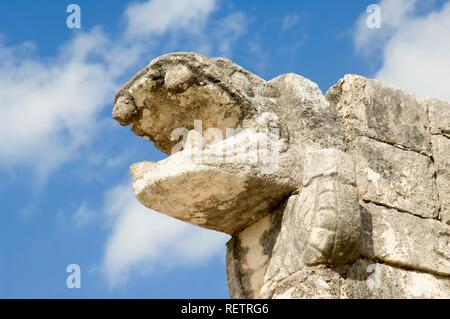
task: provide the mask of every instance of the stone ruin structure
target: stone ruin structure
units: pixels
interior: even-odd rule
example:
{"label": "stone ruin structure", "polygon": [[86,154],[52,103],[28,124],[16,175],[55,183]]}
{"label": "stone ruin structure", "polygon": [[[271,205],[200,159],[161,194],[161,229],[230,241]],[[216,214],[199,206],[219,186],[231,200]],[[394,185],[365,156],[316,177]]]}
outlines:
{"label": "stone ruin structure", "polygon": [[232,298],[450,298],[450,104],[436,99],[420,99],[403,91],[360,76],[346,75],[323,95],[316,84],[296,74],[285,74],[266,81],[224,58],[209,58],[193,53],[171,53],[155,59],[126,84],[116,96],[113,118],[122,125],[130,125],[136,134],[152,142],[169,157],[157,163],[145,162],[133,164],[130,169],[135,193],[141,203],[152,209],[183,221],[232,235],[227,247],[227,267],[229,291]]}

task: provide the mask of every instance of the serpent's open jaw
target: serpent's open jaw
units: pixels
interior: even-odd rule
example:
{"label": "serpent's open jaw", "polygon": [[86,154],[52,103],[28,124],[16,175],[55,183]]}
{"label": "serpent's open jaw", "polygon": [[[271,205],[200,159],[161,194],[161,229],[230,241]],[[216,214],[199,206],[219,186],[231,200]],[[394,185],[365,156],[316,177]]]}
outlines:
{"label": "serpent's open jaw", "polygon": [[278,140],[271,144],[266,132],[249,127],[252,120],[246,107],[246,92],[235,91],[232,83],[227,83],[228,77],[217,73],[217,69],[234,74],[240,71],[232,70],[233,64],[220,68],[215,67],[216,72],[210,71],[211,60],[194,54],[172,54],[155,60],[127,84],[117,95],[113,116],[122,125],[131,125],[135,133],[151,141],[162,151],[171,156],[159,162],[142,162],[131,165],[134,192],[141,203],[150,208],[178,219],[212,229],[232,234],[262,217],[278,205],[293,189],[292,185],[281,185],[278,181],[267,177],[275,167],[278,154]]}

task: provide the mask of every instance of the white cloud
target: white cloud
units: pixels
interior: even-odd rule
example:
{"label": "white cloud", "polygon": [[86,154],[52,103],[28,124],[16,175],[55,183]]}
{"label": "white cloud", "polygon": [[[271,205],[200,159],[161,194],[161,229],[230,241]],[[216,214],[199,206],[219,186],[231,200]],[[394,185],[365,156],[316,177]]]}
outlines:
{"label": "white cloud", "polygon": [[[245,30],[245,19],[242,13],[231,13],[225,18],[210,19],[216,4],[213,0],[176,0],[170,1],[152,0],[132,5],[126,10],[127,24],[124,32],[116,37],[109,37],[98,27],[88,32],[82,32],[62,46],[57,56],[48,58],[39,57],[34,54],[32,42],[8,47],[0,42],[0,111],[2,115],[2,124],[0,128],[0,169],[22,167],[28,167],[35,171],[41,180],[45,180],[49,173],[68,161],[81,158],[89,162],[106,158],[102,155],[79,153],[83,146],[100,143],[94,138],[102,132],[98,127],[102,123],[100,113],[106,106],[111,106],[119,83],[128,70],[142,60],[146,62],[156,55],[156,50],[177,48],[178,40],[187,41],[209,52],[230,53],[232,45]],[[226,236],[186,224],[152,212],[138,203],[131,193],[131,185],[116,187],[108,193],[104,209],[111,232],[106,244],[102,268],[112,286],[125,283],[132,273],[144,273],[158,265],[165,266],[202,263],[224,249]],[[70,220],[80,226],[97,217],[83,202]],[[104,161],[105,166],[114,167],[124,161],[126,157],[117,156],[109,161]],[[141,36],[151,37],[143,42]]]}
{"label": "white cloud", "polygon": [[[357,46],[361,44],[367,48],[377,44],[381,50],[382,64],[375,76],[376,78],[409,91],[420,96],[430,96],[450,100],[450,92],[448,84],[450,80],[450,1],[441,8],[436,10],[429,10],[425,13],[417,14],[418,5],[417,1],[410,1],[384,0],[380,4],[386,8],[382,10],[382,30],[387,22],[387,30],[388,34],[383,42],[360,24],[355,40]],[[390,23],[389,17],[397,17],[396,23]],[[398,9],[391,13],[387,8],[393,7]],[[365,41],[360,41],[361,34],[365,34]]]}
{"label": "white cloud", "polygon": [[212,15],[218,7],[218,0],[154,0],[134,4],[128,7],[125,14],[127,19],[127,28],[124,35],[126,41],[143,41],[142,38],[146,39],[150,37],[156,38],[164,34],[164,42],[169,45],[179,42],[186,42],[187,39],[197,51],[206,55],[217,54],[227,57],[231,57],[233,44],[246,32],[247,26],[247,20],[245,15],[241,12],[233,12],[223,17],[213,19]]}
{"label": "white cloud", "polygon": [[416,8],[417,0],[383,0],[379,2],[381,14],[381,28],[369,28],[367,25],[367,19],[370,13],[365,13],[361,15],[358,21],[354,39],[355,45],[357,49],[366,53],[369,50],[376,50],[380,43],[387,41],[394,31],[405,24],[410,19],[411,19]]}
{"label": "white cloud", "polygon": [[114,80],[105,64],[88,61],[94,56],[102,55],[98,50],[106,40],[99,28],[92,31],[79,35],[69,44],[62,48],[58,56],[50,61],[41,61],[28,50],[24,50],[22,46],[10,48],[1,45],[0,74],[0,112],[2,116],[2,124],[0,128],[0,162],[5,166],[25,165],[34,167],[42,178],[53,168],[69,159],[78,148],[88,140],[95,129],[95,118],[102,107],[110,100],[115,88]]}
{"label": "white cloud", "polygon": [[202,264],[212,257],[224,251],[227,235],[199,228],[152,211],[140,204],[133,195],[129,184],[116,186],[108,192],[105,201],[104,214],[111,224],[112,232],[106,244],[102,267],[103,272],[111,287],[116,287],[125,283],[131,274],[141,275],[156,270],[156,266],[176,266],[190,264]]}
{"label": "white cloud", "polygon": [[131,37],[142,36],[161,35],[167,32],[180,31],[178,30],[197,32],[204,26],[209,16],[216,7],[216,0],[153,0],[130,5],[127,9],[125,14],[127,18],[127,26],[126,35]]}
{"label": "white cloud", "polygon": [[[183,39],[183,35],[190,35],[189,40],[207,51],[229,53],[231,49],[231,45],[243,32],[242,21],[244,16],[232,14],[224,20],[218,19],[214,24],[223,25],[222,32],[217,35],[211,34],[205,26],[216,5],[215,0],[175,0],[169,1],[153,0],[130,5],[125,13],[127,20],[126,31],[114,38],[106,36],[98,26],[89,32],[82,32],[62,46],[56,57],[44,58],[34,55],[34,44],[27,43],[6,47],[0,40],[0,112],[2,116],[2,124],[0,128],[0,164],[3,169],[13,169],[17,167],[29,167],[36,173],[37,181],[44,181],[51,172],[62,164],[71,160],[84,157],[79,152],[82,146],[94,143],[101,124],[99,114],[107,105],[111,106],[116,90],[123,81],[121,77],[145,55],[145,62],[163,44],[175,33],[177,39]],[[164,35],[164,40],[144,41],[138,38],[143,35],[149,36]],[[176,47],[177,42],[172,40],[167,49]]]}

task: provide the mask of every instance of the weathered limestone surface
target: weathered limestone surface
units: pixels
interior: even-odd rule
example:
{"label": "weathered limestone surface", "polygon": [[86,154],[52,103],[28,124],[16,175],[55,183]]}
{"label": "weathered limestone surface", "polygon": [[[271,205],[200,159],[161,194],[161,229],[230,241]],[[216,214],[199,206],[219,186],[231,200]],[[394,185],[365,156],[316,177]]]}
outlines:
{"label": "weathered limestone surface", "polygon": [[436,168],[436,180],[438,189],[439,197],[441,201],[441,220],[446,223],[450,225],[450,139],[442,135],[432,135],[432,142],[434,161]]}
{"label": "weathered limestone surface", "polygon": [[113,118],[123,125],[130,125],[136,134],[152,142],[170,157],[156,163],[144,162],[133,164],[130,169],[135,194],[142,204],[164,214],[203,227],[227,233],[232,237],[227,246],[227,269],[230,294],[232,298],[450,298],[450,103],[431,99],[421,99],[380,82],[349,74],[339,81],[324,95],[315,83],[296,74],[288,74],[266,81],[228,60],[220,58],[210,59],[194,53],[172,53],[155,59],[124,86],[116,95]]}
{"label": "weathered limestone surface", "polygon": [[363,237],[363,244],[361,250],[361,255],[370,259],[381,260],[388,264],[407,268],[419,270],[445,276],[450,276],[450,230],[448,226],[439,221],[431,219],[422,219],[407,213],[398,213],[400,212],[370,203],[361,205]]}
{"label": "weathered limestone surface", "polygon": [[271,293],[263,297],[272,298],[355,298],[360,299],[375,298],[379,299],[388,298],[443,298],[448,299],[450,295],[450,282],[447,278],[413,270],[406,270],[374,262],[364,259],[360,259],[349,265],[329,267],[322,265],[312,268],[306,268],[279,282]]}
{"label": "weathered limestone surface", "polygon": [[237,298],[247,298],[258,297],[266,276],[267,268],[272,256],[272,251],[280,231],[280,225],[284,207],[280,207],[273,213],[268,215],[244,230],[237,236],[231,239],[227,244],[227,265],[228,279],[230,294]]}
{"label": "weathered limestone surface", "polygon": [[442,221],[450,225],[450,103],[445,102],[432,99],[427,99],[423,102],[427,107],[430,120],[430,126],[432,135],[431,139],[432,145],[433,155],[437,173],[436,179],[437,183],[439,196],[441,201],[441,208],[440,217]]}
{"label": "weathered limestone surface", "polygon": [[343,298],[406,298],[443,298],[448,299],[450,296],[450,282],[448,278],[431,274],[426,272],[422,272],[411,269],[405,269],[390,265],[377,263],[364,259],[360,259],[352,265],[348,266],[340,271],[345,279],[343,281],[341,276],[340,297]]}
{"label": "weathered limestone surface", "polygon": [[433,177],[435,170],[430,157],[411,151],[402,150],[388,144],[364,137],[356,137],[354,141],[349,144],[350,152],[355,160],[358,191],[360,198],[426,218],[437,218],[440,204],[435,180]]}
{"label": "weathered limestone surface", "polygon": [[422,103],[426,106],[428,110],[430,126],[431,130],[431,134],[441,134],[450,137],[450,103],[434,99],[425,99]]}
{"label": "weathered limestone surface", "polygon": [[355,136],[364,136],[403,148],[430,154],[430,135],[426,105],[421,104],[414,96],[395,88],[383,84],[378,81],[352,75],[347,75],[327,92],[327,98],[333,103],[342,120],[342,124],[351,138]]}

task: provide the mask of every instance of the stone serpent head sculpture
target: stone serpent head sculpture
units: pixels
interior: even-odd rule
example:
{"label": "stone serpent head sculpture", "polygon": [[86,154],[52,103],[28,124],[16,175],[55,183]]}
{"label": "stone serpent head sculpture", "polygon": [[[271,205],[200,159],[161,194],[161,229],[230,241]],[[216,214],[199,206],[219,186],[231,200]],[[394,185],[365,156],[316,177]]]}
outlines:
{"label": "stone serpent head sculpture", "polygon": [[[407,198],[415,196],[395,189],[395,176],[403,174],[394,164],[385,172],[391,158],[385,158],[383,147],[391,151],[411,150],[421,158],[411,160],[429,179],[420,181],[429,199],[420,204],[421,214],[430,219],[438,219],[438,193],[429,169],[430,135],[418,129],[391,128],[394,119],[377,113],[383,106],[377,101],[376,90],[378,84],[357,76],[348,76],[336,84],[325,98],[316,84],[296,74],[288,74],[266,81],[228,60],[220,58],[210,59],[195,53],[172,53],[155,59],[124,86],[116,95],[113,118],[123,125],[130,125],[136,134],[152,142],[169,157],[159,162],[142,162],[131,165],[133,189],[140,202],[149,208],[192,224],[229,234],[233,237],[228,244],[227,267],[231,297],[345,297],[341,285],[349,281],[344,277],[352,273],[362,281],[368,277],[360,271],[378,257],[375,251],[373,235],[373,211],[389,209],[416,214],[416,205]],[[420,125],[427,113],[411,114],[400,107],[394,117],[412,117]],[[348,284],[352,291],[361,291],[359,296],[371,296],[367,289]],[[351,110],[358,103],[373,104],[364,110]],[[393,102],[403,97],[393,91],[387,95]],[[374,100],[363,102],[369,96]]]}

